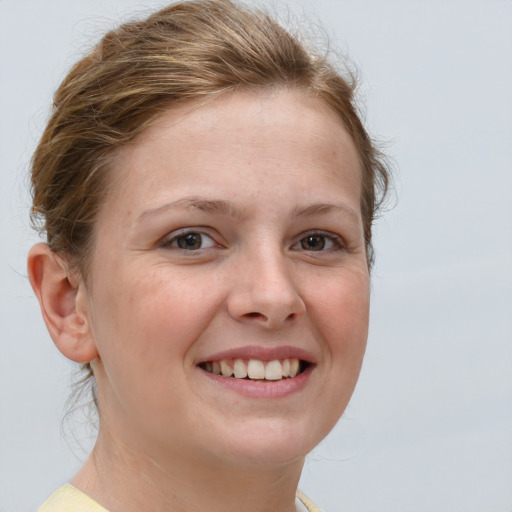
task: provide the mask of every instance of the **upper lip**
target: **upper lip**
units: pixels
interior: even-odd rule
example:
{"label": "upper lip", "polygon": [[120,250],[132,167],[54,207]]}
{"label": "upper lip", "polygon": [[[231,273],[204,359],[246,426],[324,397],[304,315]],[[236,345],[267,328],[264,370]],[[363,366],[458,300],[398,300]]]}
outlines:
{"label": "upper lip", "polygon": [[231,349],[215,353],[203,358],[199,359],[196,364],[208,362],[232,359],[242,359],[246,360],[253,359],[264,361],[280,360],[294,358],[311,363],[315,362],[314,357],[308,352],[302,349],[296,347],[290,346],[267,347],[263,346],[250,345]]}

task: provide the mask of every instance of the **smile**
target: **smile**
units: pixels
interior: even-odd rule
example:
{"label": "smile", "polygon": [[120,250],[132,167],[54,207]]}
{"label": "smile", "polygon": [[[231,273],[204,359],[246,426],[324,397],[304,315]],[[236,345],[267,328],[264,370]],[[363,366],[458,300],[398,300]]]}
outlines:
{"label": "smile", "polygon": [[286,358],[281,360],[277,359],[268,361],[264,361],[256,359],[223,359],[216,361],[205,361],[198,366],[207,372],[224,377],[239,379],[277,381],[296,377],[309,367],[309,362],[295,358]]}

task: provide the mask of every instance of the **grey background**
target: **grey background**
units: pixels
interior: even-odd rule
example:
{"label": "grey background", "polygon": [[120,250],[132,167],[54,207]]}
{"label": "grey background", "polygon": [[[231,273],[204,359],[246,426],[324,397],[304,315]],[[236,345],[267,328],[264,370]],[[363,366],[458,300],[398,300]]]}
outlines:
{"label": "grey background", "polygon": [[[332,42],[346,51],[361,69],[369,130],[390,143],[390,152],[398,164],[398,205],[380,220],[376,229],[377,263],[373,279],[372,322],[368,349],[361,378],[350,406],[336,429],[308,459],[301,486],[327,511],[376,512],[502,512],[512,512],[512,92],[512,2],[508,0],[409,0],[315,1],[273,2],[279,11],[287,4],[301,16],[317,17],[331,35]],[[84,455],[69,434],[62,436],[61,426],[72,366],[61,357],[50,341],[25,276],[25,254],[37,239],[28,227],[27,169],[30,156],[47,118],[52,94],[66,71],[99,36],[129,14],[140,13],[166,2],[133,0],[93,0],[51,1],[0,0],[0,344],[0,512],[32,511],[54,489],[72,476]],[[91,444],[79,424],[72,429],[86,449]]]}

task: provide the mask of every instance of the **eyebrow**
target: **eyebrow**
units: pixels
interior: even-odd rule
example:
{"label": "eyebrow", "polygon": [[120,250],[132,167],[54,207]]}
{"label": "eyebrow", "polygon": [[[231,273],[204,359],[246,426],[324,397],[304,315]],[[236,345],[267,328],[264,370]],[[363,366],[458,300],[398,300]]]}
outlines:
{"label": "eyebrow", "polygon": [[292,216],[298,217],[305,216],[313,216],[334,213],[342,213],[351,217],[356,221],[360,221],[360,217],[353,208],[343,203],[315,203],[305,207],[297,207],[292,210]]}
{"label": "eyebrow", "polygon": [[[247,210],[243,207],[237,205],[231,201],[219,199],[209,199],[202,197],[192,196],[177,200],[149,210],[145,211],[140,215],[139,220],[166,212],[168,210],[176,208],[189,209],[197,209],[205,212],[219,214],[241,219],[247,216]],[[360,220],[360,216],[356,213],[354,209],[343,203],[316,203],[303,207],[295,207],[290,214],[294,217],[317,216],[332,213],[341,213],[347,215],[357,222]]]}
{"label": "eyebrow", "polygon": [[202,211],[230,216],[239,219],[241,219],[246,216],[246,212],[244,208],[237,206],[233,202],[225,200],[210,199],[194,196],[183,198],[176,201],[168,203],[156,208],[145,211],[140,215],[139,220],[164,212],[170,209],[178,208],[185,209],[197,209]]}

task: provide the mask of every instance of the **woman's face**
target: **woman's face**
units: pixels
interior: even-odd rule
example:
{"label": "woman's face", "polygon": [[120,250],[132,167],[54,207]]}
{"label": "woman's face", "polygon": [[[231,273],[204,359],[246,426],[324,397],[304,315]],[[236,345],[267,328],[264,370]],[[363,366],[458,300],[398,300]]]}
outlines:
{"label": "woman's face", "polygon": [[359,373],[366,342],[369,304],[369,281],[360,208],[361,175],[356,150],[341,122],[322,101],[292,91],[257,93],[239,92],[223,96],[197,109],[181,107],[166,113],[133,143],[119,150],[112,171],[113,190],[99,214],[85,304],[92,336],[99,355],[93,363],[98,383],[102,427],[130,446],[156,458],[167,455],[226,465],[279,464],[300,459],[331,430],[348,403]]}

